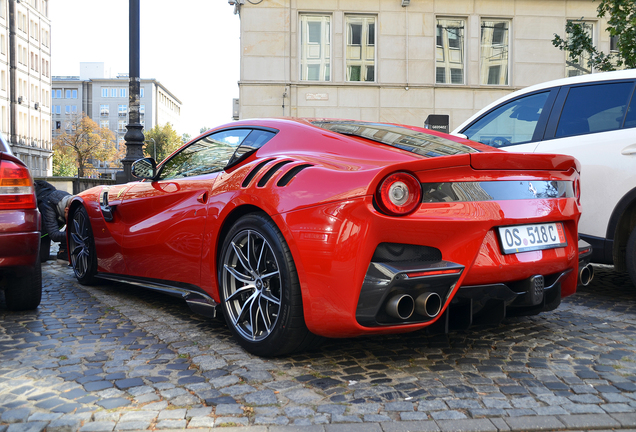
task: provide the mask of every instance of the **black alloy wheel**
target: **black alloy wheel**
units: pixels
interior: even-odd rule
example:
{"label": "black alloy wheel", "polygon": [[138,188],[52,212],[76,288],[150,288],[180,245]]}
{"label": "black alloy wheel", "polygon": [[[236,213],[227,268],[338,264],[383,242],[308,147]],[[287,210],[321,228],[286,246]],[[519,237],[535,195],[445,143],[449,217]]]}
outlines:
{"label": "black alloy wheel", "polygon": [[94,239],[88,213],[84,207],[79,207],[73,214],[69,224],[69,242],[68,246],[70,253],[72,267],[76,277],[81,284],[88,285],[96,284],[97,262]]}
{"label": "black alloy wheel", "polygon": [[302,301],[297,273],[290,251],[279,229],[266,215],[258,213],[245,216],[238,220],[226,237],[221,250],[219,269],[220,292],[224,316],[228,326],[241,345],[248,351],[256,355],[267,356],[283,355],[306,347],[314,337],[307,329],[303,317]]}

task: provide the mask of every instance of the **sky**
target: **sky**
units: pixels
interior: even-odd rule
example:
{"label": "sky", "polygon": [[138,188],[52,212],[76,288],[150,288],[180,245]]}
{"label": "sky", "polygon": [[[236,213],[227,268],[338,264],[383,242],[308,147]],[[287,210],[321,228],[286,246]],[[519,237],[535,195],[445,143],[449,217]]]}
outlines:
{"label": "sky", "polygon": [[[188,133],[194,138],[204,126],[210,128],[232,121],[232,98],[238,98],[238,90],[240,54],[240,20],[226,0],[140,0],[140,78],[155,78],[182,102],[181,124],[175,128],[179,134]],[[51,67],[53,76],[79,76],[80,62],[104,62],[111,70],[112,75],[129,72],[128,61],[128,0],[49,0],[49,17],[51,21]]]}

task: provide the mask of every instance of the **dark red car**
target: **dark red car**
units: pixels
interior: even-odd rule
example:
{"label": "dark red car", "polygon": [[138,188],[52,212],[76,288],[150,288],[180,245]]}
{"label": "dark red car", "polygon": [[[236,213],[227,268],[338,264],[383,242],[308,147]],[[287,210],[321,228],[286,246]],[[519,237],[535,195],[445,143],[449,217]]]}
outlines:
{"label": "dark red car", "polygon": [[217,128],[189,142],[157,166],[153,159],[143,159],[133,164],[133,173],[144,181],[87,190],[76,197],[69,212],[68,244],[73,268],[80,283],[91,283],[99,278],[130,282],[182,297],[195,311],[213,314],[220,308],[233,334],[248,351],[261,355],[279,355],[311,345],[314,336],[339,337],[412,331],[431,326],[444,332],[450,325],[469,326],[473,321],[498,322],[508,315],[529,315],[556,308],[563,297],[576,292],[578,267],[579,165],[571,156],[507,153],[478,143],[414,127],[391,124],[335,120],[265,119],[240,121]]}
{"label": "dark red car", "polygon": [[37,208],[35,191],[33,181],[28,169],[22,161],[12,155],[10,148],[6,142],[0,136],[0,287],[4,292],[7,308],[11,310],[23,310],[34,309],[40,304],[42,292],[42,281],[39,254],[41,217]]}

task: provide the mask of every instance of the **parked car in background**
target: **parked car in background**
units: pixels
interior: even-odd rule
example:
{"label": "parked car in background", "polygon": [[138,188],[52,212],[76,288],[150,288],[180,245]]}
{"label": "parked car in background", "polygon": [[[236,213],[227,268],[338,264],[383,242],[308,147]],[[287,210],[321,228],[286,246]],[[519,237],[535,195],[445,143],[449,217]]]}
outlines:
{"label": "parked car in background", "polygon": [[617,270],[627,271],[636,286],[636,97],[634,91],[636,84],[636,69],[561,79],[532,86],[504,97],[484,108],[454,130],[453,134],[512,152],[557,153],[575,156],[582,165],[581,190],[583,211],[579,226],[581,238],[593,246],[591,262],[613,264]]}
{"label": "parked car in background", "polygon": [[26,165],[12,154],[11,149],[0,135],[0,287],[3,291],[7,308],[15,311],[33,309],[40,304],[42,292],[42,281],[39,254],[41,218],[36,203],[36,198],[33,180]]}
{"label": "parked car in background", "polygon": [[577,223],[580,216],[578,199],[579,165],[573,157],[558,155],[512,155],[480,144],[415,127],[355,121],[284,119],[243,120],[214,129],[186,144],[158,166],[151,157],[134,163],[133,174],[144,181],[92,188],[76,195],[69,211],[67,235],[72,266],[80,283],[91,284],[98,278],[133,283],[181,297],[196,311],[213,315],[219,306],[233,335],[246,350],[259,355],[278,355],[300,350],[314,344],[314,336],[339,337],[412,331],[435,325],[442,332],[452,323],[466,327],[473,321],[499,323],[505,316],[534,314],[558,307],[562,298],[576,291],[578,263]]}

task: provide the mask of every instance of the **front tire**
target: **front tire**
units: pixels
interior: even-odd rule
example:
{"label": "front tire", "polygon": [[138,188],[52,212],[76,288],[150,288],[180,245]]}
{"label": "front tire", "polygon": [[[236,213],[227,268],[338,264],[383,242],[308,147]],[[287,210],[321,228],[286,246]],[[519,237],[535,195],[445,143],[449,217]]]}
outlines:
{"label": "front tire", "polygon": [[313,336],[308,330],[304,322],[302,301],[297,272],[289,249],[282,234],[275,224],[265,214],[250,214],[239,219],[229,232],[220,251],[218,280],[223,312],[228,326],[240,345],[252,354],[263,356],[279,356],[303,349],[312,342]]}
{"label": "front tire", "polygon": [[68,250],[70,251],[71,263],[73,269],[76,277],[81,284],[88,285],[94,285],[97,281],[95,277],[97,270],[97,260],[95,248],[95,244],[88,214],[84,207],[79,207],[73,214],[69,224],[69,237]]}
{"label": "front tire", "polygon": [[636,286],[636,228],[634,228],[631,233],[628,240],[626,250],[626,264],[627,270],[633,284]]}

